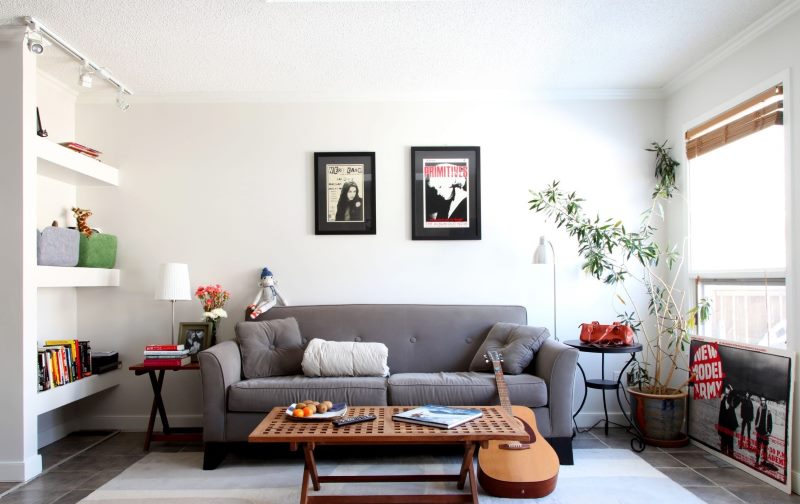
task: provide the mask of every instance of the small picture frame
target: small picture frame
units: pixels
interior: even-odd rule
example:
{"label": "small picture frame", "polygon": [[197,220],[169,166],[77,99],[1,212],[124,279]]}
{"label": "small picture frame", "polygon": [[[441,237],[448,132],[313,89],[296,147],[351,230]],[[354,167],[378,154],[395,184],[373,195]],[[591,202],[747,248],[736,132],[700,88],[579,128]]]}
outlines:
{"label": "small picture frame", "polygon": [[316,152],[314,157],[315,203],[315,235],[352,234],[376,234],[375,203],[375,152]]}
{"label": "small picture frame", "polygon": [[480,147],[411,147],[412,204],[412,240],[481,240],[480,209]]}
{"label": "small picture frame", "polygon": [[198,362],[198,352],[211,347],[212,329],[212,322],[181,322],[179,326],[178,344],[183,344],[186,349],[188,349],[193,362]]}

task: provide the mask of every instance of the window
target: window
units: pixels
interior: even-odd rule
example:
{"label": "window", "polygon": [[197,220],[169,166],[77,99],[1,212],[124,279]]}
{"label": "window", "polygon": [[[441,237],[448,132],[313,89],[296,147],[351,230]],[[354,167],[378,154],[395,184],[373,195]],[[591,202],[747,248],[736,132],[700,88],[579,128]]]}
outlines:
{"label": "window", "polygon": [[783,123],[783,86],[779,84],[686,132],[688,166],[689,226],[689,270],[697,279],[697,296],[711,301],[711,318],[699,330],[706,336],[765,346],[786,348],[786,192],[785,143]]}

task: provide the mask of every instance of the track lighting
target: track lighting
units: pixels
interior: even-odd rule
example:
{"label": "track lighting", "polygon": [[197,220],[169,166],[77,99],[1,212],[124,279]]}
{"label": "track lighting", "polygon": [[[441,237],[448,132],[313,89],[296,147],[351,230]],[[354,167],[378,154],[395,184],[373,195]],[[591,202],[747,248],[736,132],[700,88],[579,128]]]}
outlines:
{"label": "track lighting", "polygon": [[79,75],[79,84],[83,87],[88,88],[92,87],[94,71],[91,68],[87,63],[85,63],[81,68]]}
{"label": "track lighting", "polygon": [[29,51],[37,55],[42,54],[44,50],[45,43],[41,35],[37,32],[32,32],[27,35],[27,46]]}
{"label": "track lighting", "polygon": [[66,53],[81,63],[81,68],[78,81],[81,86],[91,88],[95,77],[102,79],[118,90],[116,103],[120,110],[126,110],[131,106],[125,99],[124,94],[131,95],[130,89],[117,79],[107,68],[103,67],[92,61],[33,17],[24,17],[20,20],[29,27],[27,35],[27,47],[34,54],[42,54],[45,47],[54,44]]}
{"label": "track lighting", "polygon": [[130,103],[127,102],[124,97],[125,90],[121,89],[117,95],[116,102],[117,107],[122,111],[127,111],[130,107]]}

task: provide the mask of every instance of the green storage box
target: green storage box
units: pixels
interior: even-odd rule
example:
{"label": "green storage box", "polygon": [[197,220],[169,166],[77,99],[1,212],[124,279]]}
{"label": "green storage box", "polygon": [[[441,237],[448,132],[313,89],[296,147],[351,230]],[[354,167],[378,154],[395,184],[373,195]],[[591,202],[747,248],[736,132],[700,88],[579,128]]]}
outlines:
{"label": "green storage box", "polygon": [[117,243],[117,236],[108,234],[95,232],[89,238],[82,234],[80,235],[78,267],[105,268],[114,268],[116,259]]}

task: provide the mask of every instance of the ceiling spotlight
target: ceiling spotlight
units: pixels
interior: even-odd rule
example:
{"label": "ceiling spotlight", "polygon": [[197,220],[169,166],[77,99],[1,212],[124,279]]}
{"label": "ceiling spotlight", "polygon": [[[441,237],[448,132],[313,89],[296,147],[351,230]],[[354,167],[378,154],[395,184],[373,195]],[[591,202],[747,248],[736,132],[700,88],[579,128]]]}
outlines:
{"label": "ceiling spotlight", "polygon": [[79,84],[83,87],[88,88],[92,87],[94,71],[88,64],[84,63],[84,64],[81,68],[79,75]]}
{"label": "ceiling spotlight", "polygon": [[127,102],[124,98],[124,92],[121,90],[118,94],[116,100],[116,104],[118,108],[122,111],[127,111],[130,107],[130,103]]}
{"label": "ceiling spotlight", "polygon": [[40,33],[35,32],[30,32],[27,37],[27,46],[30,51],[35,54],[38,55],[43,53],[45,45],[46,45]]}

